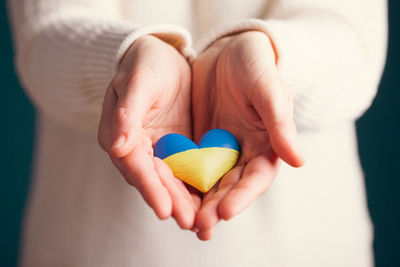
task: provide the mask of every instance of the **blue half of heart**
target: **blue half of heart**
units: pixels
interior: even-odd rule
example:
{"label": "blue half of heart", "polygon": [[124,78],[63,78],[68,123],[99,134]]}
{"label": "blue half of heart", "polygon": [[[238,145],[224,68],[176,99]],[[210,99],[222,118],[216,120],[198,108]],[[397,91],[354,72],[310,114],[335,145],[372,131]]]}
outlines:
{"label": "blue half of heart", "polygon": [[213,129],[204,134],[197,145],[191,140],[183,135],[174,133],[165,135],[155,144],[154,149],[154,155],[159,158],[162,159],[169,157],[171,155],[188,150],[193,149],[205,148],[209,147],[228,148],[235,150],[240,152],[240,147],[238,142],[233,134],[223,129]]}
{"label": "blue half of heart", "polygon": [[234,135],[227,131],[222,129],[213,129],[204,134],[197,145],[185,136],[178,134],[168,134],[162,137],[156,144],[154,148],[154,155],[162,159],[170,168],[173,172],[174,176],[193,186],[204,193],[210,190],[219,179],[235,165],[239,157],[240,146]]}

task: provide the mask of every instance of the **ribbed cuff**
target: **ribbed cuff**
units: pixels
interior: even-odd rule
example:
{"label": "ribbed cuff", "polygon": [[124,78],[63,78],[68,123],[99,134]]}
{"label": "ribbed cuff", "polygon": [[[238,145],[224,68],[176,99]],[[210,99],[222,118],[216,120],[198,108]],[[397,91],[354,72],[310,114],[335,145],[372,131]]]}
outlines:
{"label": "ribbed cuff", "polygon": [[243,19],[240,20],[220,25],[211,29],[204,38],[201,39],[196,46],[196,52],[199,54],[203,52],[215,42],[220,39],[224,37],[248,31],[257,31],[264,32],[269,38],[274,49],[275,54],[277,63],[280,54],[278,46],[275,39],[273,35],[269,30],[267,26],[266,21],[259,19]]}
{"label": "ribbed cuff", "polygon": [[148,35],[153,35],[159,38],[168,43],[177,49],[182,55],[188,59],[195,57],[195,52],[192,48],[192,41],[190,33],[184,28],[176,25],[164,24],[159,24],[157,25],[152,25],[141,27],[133,32],[126,36],[120,45],[115,58],[114,66],[118,66],[119,62],[127,50],[132,45],[134,41],[143,36]]}
{"label": "ribbed cuff", "polygon": [[108,84],[115,74],[120,61],[125,53],[134,42],[134,41],[143,36],[151,34],[156,36],[175,47],[182,55],[188,59],[193,58],[195,53],[192,47],[192,41],[189,32],[180,26],[163,24],[139,27],[133,23],[114,23],[103,26],[101,32],[98,32],[95,37],[91,42],[92,44],[87,52],[87,56],[86,65],[84,70],[87,74],[87,81],[89,86],[94,84]]}

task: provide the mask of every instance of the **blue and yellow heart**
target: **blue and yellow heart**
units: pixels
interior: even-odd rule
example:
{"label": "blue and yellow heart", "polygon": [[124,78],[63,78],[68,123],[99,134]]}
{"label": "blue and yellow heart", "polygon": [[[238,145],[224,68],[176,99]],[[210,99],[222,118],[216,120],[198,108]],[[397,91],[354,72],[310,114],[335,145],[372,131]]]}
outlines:
{"label": "blue and yellow heart", "polygon": [[154,147],[154,155],[164,161],[170,168],[176,177],[196,188],[203,193],[208,192],[224,174],[228,172],[236,163],[239,157],[240,151],[240,147],[238,142],[233,134],[223,129],[213,129],[204,134],[197,145],[193,141],[182,135],[173,133],[164,136],[158,140]]}

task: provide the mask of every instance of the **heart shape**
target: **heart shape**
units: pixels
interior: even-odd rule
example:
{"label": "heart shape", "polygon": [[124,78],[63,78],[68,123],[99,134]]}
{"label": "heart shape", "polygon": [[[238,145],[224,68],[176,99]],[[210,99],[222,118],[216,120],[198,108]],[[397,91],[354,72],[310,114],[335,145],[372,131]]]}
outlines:
{"label": "heart shape", "polygon": [[223,129],[214,129],[205,133],[197,146],[193,141],[182,135],[178,134],[168,134],[159,139],[154,148],[154,155],[164,161],[170,168],[173,172],[174,176],[191,185],[204,193],[209,191],[221,177],[231,169],[236,163],[239,157],[240,147],[238,142],[233,134]]}

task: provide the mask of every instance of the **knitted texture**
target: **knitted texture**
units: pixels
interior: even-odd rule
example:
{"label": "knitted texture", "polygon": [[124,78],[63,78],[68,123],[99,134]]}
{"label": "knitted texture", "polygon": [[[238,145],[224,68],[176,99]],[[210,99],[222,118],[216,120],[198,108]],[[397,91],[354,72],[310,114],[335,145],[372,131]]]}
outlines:
{"label": "knitted texture", "polygon": [[[375,95],[383,67],[386,49],[385,12],[385,2],[377,0],[365,2],[361,0],[314,1],[286,0],[284,1],[272,1],[259,18],[240,18],[235,20],[228,15],[238,13],[237,9],[229,7],[244,6],[238,3],[224,3],[226,10],[215,20],[219,23],[203,34],[198,46],[199,53],[217,39],[229,34],[250,30],[259,30],[269,35],[278,51],[280,73],[293,93],[295,102],[295,122],[300,130],[319,129],[357,118],[366,110]],[[190,35],[185,29],[175,25],[154,25],[142,27],[133,17],[123,19],[122,11],[126,1],[62,0],[42,0],[34,1],[14,0],[9,2],[11,9],[16,38],[17,66],[23,84],[39,108],[55,119],[79,128],[95,130],[98,124],[104,92],[114,73],[116,63],[129,46],[140,36],[153,33],[162,33],[171,44],[179,44],[178,48],[186,57],[192,57]],[[207,15],[200,18],[196,17],[200,25],[207,25]],[[202,4],[213,8],[212,2]],[[180,11],[181,6],[170,6]]]}

